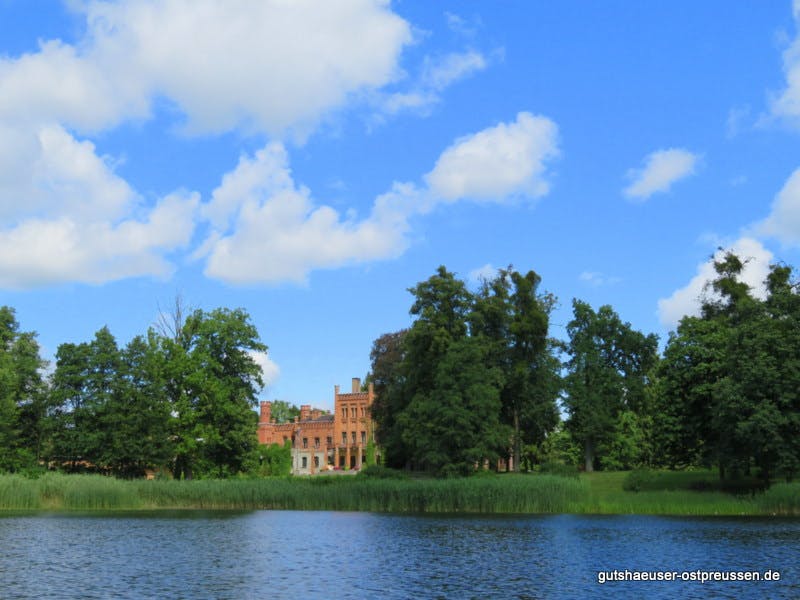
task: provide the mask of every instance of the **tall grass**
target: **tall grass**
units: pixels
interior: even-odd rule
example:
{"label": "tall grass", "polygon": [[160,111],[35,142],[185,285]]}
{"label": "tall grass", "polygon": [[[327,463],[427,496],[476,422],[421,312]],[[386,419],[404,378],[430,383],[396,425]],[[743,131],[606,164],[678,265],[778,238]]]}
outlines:
{"label": "tall grass", "polygon": [[757,502],[761,509],[768,514],[793,515],[800,515],[800,483],[780,483],[774,485],[763,494],[757,497]]}
{"label": "tall grass", "polygon": [[102,476],[49,474],[36,480],[13,476],[0,476],[0,509],[41,510],[76,510],[162,508],[226,509],[357,510],[384,512],[534,513],[565,512],[589,492],[586,484],[577,480],[551,476],[514,476],[437,480],[372,479],[352,477],[277,478],[247,480],[155,481],[124,481]]}
{"label": "tall grass", "polygon": [[412,513],[545,513],[699,515],[756,515],[767,514],[800,515],[800,484],[777,484],[765,493],[750,497],[738,497],[723,493],[679,490],[627,492],[622,489],[625,474],[603,473],[584,475],[579,479],[546,475],[505,475],[456,479],[384,479],[342,476],[323,476],[304,478],[283,478],[183,481],[169,480],[145,481],[125,481],[97,475],[69,475],[50,473],[34,480],[12,475],[0,476],[0,510],[67,510],[196,509],[246,509],[331,510]]}

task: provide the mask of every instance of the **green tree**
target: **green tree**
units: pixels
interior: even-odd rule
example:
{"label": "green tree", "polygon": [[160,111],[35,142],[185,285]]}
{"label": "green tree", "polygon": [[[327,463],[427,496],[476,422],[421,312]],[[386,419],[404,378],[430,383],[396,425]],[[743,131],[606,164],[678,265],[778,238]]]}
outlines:
{"label": "green tree", "polygon": [[684,317],[667,345],[659,383],[659,410],[656,414],[665,453],[671,462],[698,462],[718,465],[722,479],[749,473],[752,466],[756,467],[767,484],[776,473],[791,478],[800,468],[797,434],[800,423],[800,348],[800,305],[796,285],[791,282],[792,268],[773,265],[766,282],[767,298],[760,300],[741,279],[744,262],[733,254],[727,253],[715,261],[716,276],[703,303],[701,315]]}
{"label": "green tree", "polygon": [[14,471],[35,465],[39,457],[41,447],[44,398],[40,370],[44,363],[40,358],[38,345],[33,332],[21,332],[13,309],[3,305],[0,309],[0,471]]}
{"label": "green tree", "polygon": [[100,418],[100,425],[106,433],[106,440],[98,459],[101,464],[110,468],[115,474],[125,477],[141,477],[147,468],[165,467],[172,458],[173,449],[168,430],[170,414],[169,407],[163,392],[164,387],[162,362],[155,334],[151,331],[147,337],[137,336],[121,351],[114,394],[109,398]]}
{"label": "green tree", "polygon": [[499,417],[501,407],[499,390],[502,376],[499,370],[486,365],[487,349],[475,338],[464,338],[452,343],[435,366],[434,381],[430,387],[417,390],[408,406],[399,417],[404,442],[409,449],[413,463],[418,467],[444,475],[455,474],[468,474],[485,461],[494,462],[499,457],[498,449],[508,443],[510,431],[501,425]]}
{"label": "green tree", "polygon": [[374,384],[375,399],[371,408],[372,417],[376,424],[375,437],[384,450],[384,461],[397,467],[406,465],[408,458],[402,439],[402,431],[396,419],[408,403],[403,393],[405,382],[402,376],[404,355],[403,344],[407,329],[396,332],[383,334],[375,340],[370,353],[371,369],[366,380]]}
{"label": "green tree", "polygon": [[286,401],[275,400],[271,402],[271,418],[275,419],[276,423],[285,423],[292,422],[295,417],[299,417],[300,413],[300,408]]}
{"label": "green tree", "polygon": [[538,293],[540,278],[533,270],[523,275],[509,268],[500,271],[494,279],[484,281],[474,303],[474,308],[470,318],[473,336],[480,337],[483,344],[487,346],[488,360],[502,372],[503,377],[501,391],[502,421],[514,431],[509,441],[515,471],[519,471],[522,464],[522,447],[540,444],[558,421],[557,399],[560,387],[560,363],[553,353],[558,344],[548,338],[549,314],[556,300],[551,295]]}
{"label": "green tree", "polygon": [[113,434],[103,423],[108,417],[109,405],[114,396],[119,393],[121,360],[116,341],[107,327],[102,327],[90,343],[74,344],[63,344],[58,348],[56,366],[52,379],[51,400],[53,407],[53,445],[51,449],[51,458],[63,464],[70,463],[72,469],[89,465],[102,469]]}
{"label": "green tree", "polygon": [[596,312],[585,302],[573,300],[574,317],[567,327],[569,337],[565,405],[570,416],[567,425],[575,440],[583,445],[585,471],[593,471],[599,450],[610,441],[611,433],[617,430],[620,414],[627,410],[641,414],[646,400],[645,391],[652,370],[656,363],[657,338],[653,334],[646,336],[622,321],[610,306],[603,306]]}
{"label": "green tree", "polygon": [[215,309],[209,313],[197,310],[188,316],[177,339],[162,339],[168,395],[173,413],[172,430],[176,444],[175,476],[191,478],[197,474],[224,476],[241,472],[247,456],[257,444],[256,427],[257,416],[253,410],[257,403],[257,393],[263,386],[261,369],[253,357],[252,352],[264,352],[267,348],[260,340],[257,330],[244,310]]}

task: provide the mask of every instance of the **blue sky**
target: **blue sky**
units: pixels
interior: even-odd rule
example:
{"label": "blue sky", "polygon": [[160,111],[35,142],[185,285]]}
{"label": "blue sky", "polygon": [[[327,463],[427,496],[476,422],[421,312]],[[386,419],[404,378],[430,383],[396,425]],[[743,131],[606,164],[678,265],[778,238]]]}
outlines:
{"label": "blue sky", "polygon": [[760,2],[483,2],[188,0],[96,1],[0,0],[0,303],[15,307],[22,329],[37,331],[47,359],[65,342],[87,341],[106,324],[122,345],[150,326],[179,293],[192,308],[241,307],[249,312],[270,352],[259,358],[270,383],[261,396],[330,408],[333,385],[368,372],[370,344],[378,335],[410,325],[408,287],[429,277],[441,263],[475,285],[479,276],[510,264],[520,271],[535,270],[560,301],[551,333],[563,337],[573,298],[612,306],[637,328],[665,338],[682,314],[693,313],[717,247],[733,248],[749,260],[744,276],[757,293],[770,262],[800,263],[800,0]]}

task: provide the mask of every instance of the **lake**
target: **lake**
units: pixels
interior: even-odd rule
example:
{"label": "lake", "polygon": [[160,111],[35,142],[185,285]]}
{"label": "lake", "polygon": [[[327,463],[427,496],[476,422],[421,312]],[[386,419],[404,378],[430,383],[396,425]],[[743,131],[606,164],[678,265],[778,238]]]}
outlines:
{"label": "lake", "polygon": [[[0,518],[0,598],[336,598],[585,598],[590,597],[683,598],[800,598],[800,519],[720,518],[680,518],[633,516],[416,516],[355,513],[274,511],[232,512],[183,512],[7,515]],[[679,581],[709,571],[771,573],[780,572],[779,581]],[[617,581],[598,584],[599,572],[608,579],[616,569],[618,577],[635,578],[634,571],[675,571],[678,581]]]}

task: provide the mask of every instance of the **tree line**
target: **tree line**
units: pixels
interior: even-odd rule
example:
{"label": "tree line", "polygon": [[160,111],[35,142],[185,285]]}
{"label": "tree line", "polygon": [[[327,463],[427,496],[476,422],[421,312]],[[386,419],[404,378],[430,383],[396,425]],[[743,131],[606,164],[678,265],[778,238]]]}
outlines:
{"label": "tree line", "polygon": [[107,327],[98,330],[90,342],[61,344],[57,351],[54,371],[46,378],[34,332],[21,332],[13,309],[0,306],[0,471],[15,472],[48,466],[68,471],[98,470],[124,477],[138,477],[148,469],[170,470],[175,477],[226,476],[247,470],[256,470],[263,457],[256,440],[256,395],[263,385],[261,370],[251,353],[267,351],[247,313],[240,309],[196,310],[184,317],[180,310],[121,348]]}
{"label": "tree line", "polygon": [[800,297],[791,266],[771,265],[762,298],[740,280],[745,262],[729,252],[715,262],[716,277],[703,293],[701,315],[683,317],[660,353],[657,336],[636,330],[607,305],[596,309],[575,298],[565,341],[550,336],[550,316],[557,298],[540,290],[541,279],[533,270],[523,275],[509,266],[471,292],[466,283],[442,266],[427,280],[411,288],[413,324],[407,329],[382,335],[372,344],[370,377],[378,396],[373,410],[377,434],[387,466],[425,470],[441,474],[473,472],[479,466],[497,467],[499,458],[519,471],[543,464],[567,464],[587,470],[645,467],[681,468],[695,466],[718,468],[721,478],[733,479],[753,474],[767,483],[777,477],[792,479],[800,468]]}
{"label": "tree line", "polygon": [[[541,279],[535,272],[519,273],[509,266],[474,290],[444,267],[412,288],[411,327],[379,337],[372,345],[370,374],[377,396],[373,409],[377,437],[386,466],[422,470],[442,475],[470,473],[483,464],[496,469],[500,459],[518,471],[562,465],[593,469],[716,467],[726,480],[752,474],[766,481],[792,478],[800,471],[800,297],[792,266],[772,265],[761,295],[740,281],[745,262],[730,252],[715,262],[716,277],[703,295],[700,316],[685,316],[659,352],[657,336],[637,331],[609,306],[595,308],[575,298],[564,341],[551,336],[550,319],[557,298],[540,289]],[[247,313],[240,309],[197,310],[185,315],[177,303],[175,313],[121,347],[105,326],[88,342],[59,345],[53,370],[46,376],[35,333],[21,330],[12,307],[0,307],[0,472],[18,472],[45,466],[70,471],[94,469],[125,477],[141,476],[148,469],[160,469],[180,478],[286,471],[287,450],[259,448],[256,437],[256,394],[264,383],[252,353],[267,351]],[[299,409],[276,401],[272,414],[290,421]]]}

